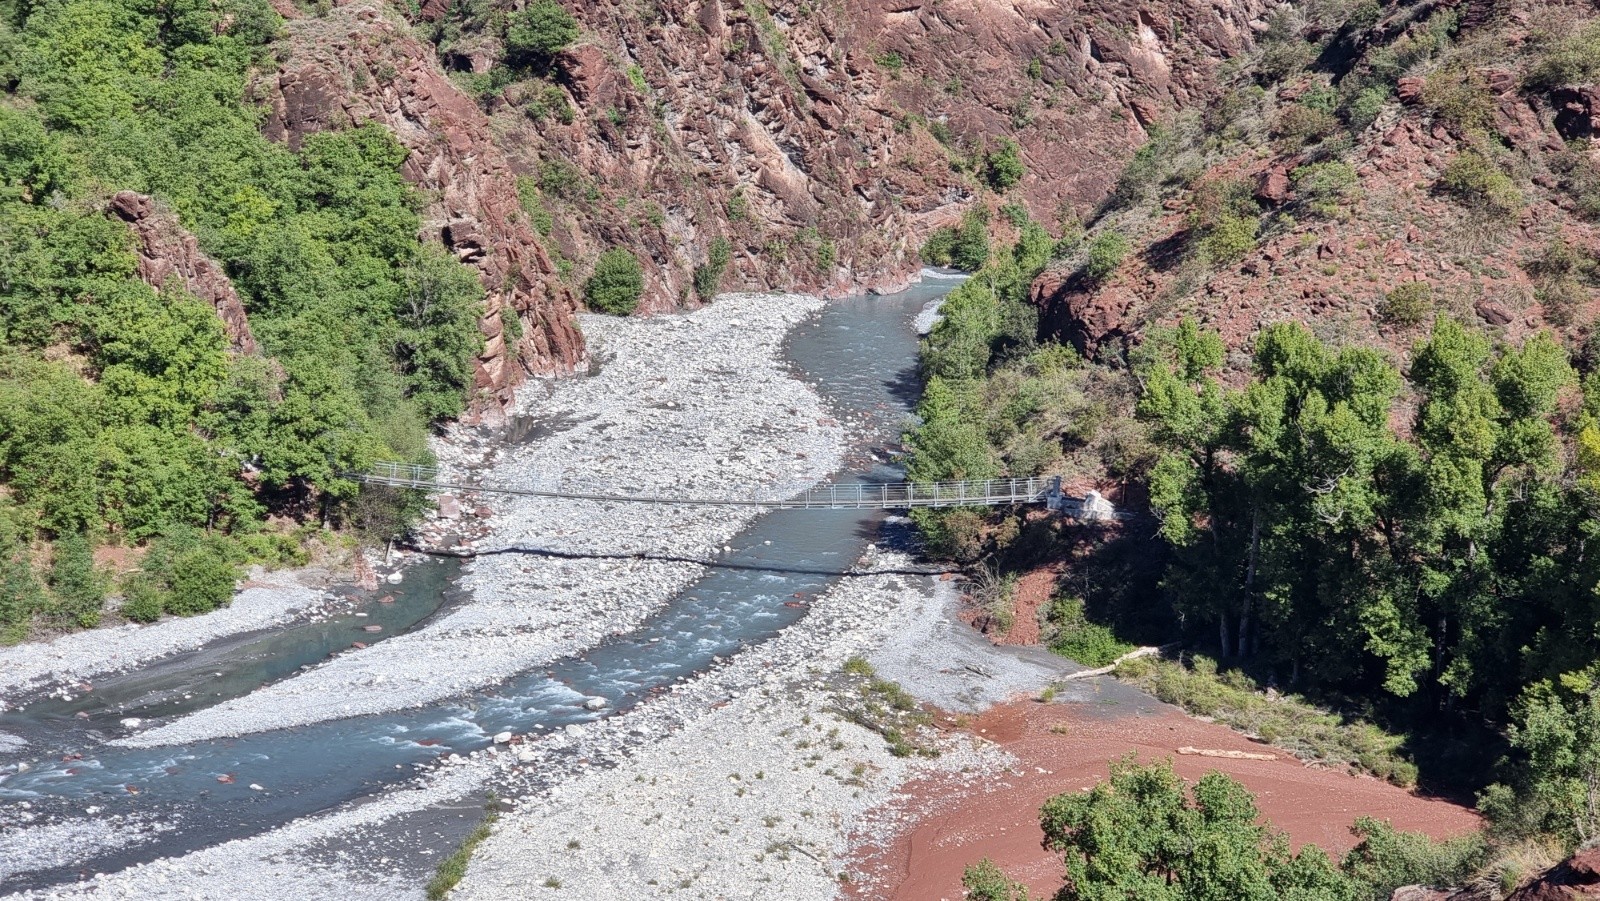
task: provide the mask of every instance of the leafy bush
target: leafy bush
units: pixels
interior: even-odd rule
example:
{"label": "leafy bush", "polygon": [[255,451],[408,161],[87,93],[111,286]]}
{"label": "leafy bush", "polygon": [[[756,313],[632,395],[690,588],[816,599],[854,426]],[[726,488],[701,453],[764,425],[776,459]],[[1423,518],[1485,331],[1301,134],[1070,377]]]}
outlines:
{"label": "leafy bush", "polygon": [[1436,115],[1463,129],[1482,130],[1492,127],[1494,123],[1494,101],[1483,76],[1474,69],[1461,69],[1446,66],[1428,75],[1423,85],[1422,100]]}
{"label": "leafy bush", "polygon": [[1388,292],[1383,302],[1379,305],[1378,314],[1381,320],[1390,324],[1402,327],[1414,327],[1424,322],[1433,309],[1432,290],[1430,284],[1423,282],[1412,282],[1403,284]]}
{"label": "leafy bush", "polygon": [[1053,602],[1046,615],[1056,634],[1049,641],[1050,650],[1090,668],[1105,666],[1132,650],[1133,646],[1117,639],[1111,629],[1088,620],[1085,614],[1083,601],[1077,598],[1061,597]]}
{"label": "leafy bush", "polygon": [[708,250],[708,262],[695,268],[692,281],[697,295],[703,299],[710,299],[718,292],[723,275],[731,259],[731,245],[727,239],[719,237],[712,242]]}
{"label": "leafy bush", "polygon": [[644,288],[642,269],[636,257],[625,248],[612,248],[601,255],[596,264],[594,272],[584,284],[585,297],[592,308],[616,315],[628,315],[636,308],[642,296]]}
{"label": "leafy bush", "polygon": [[1442,190],[1462,203],[1498,218],[1506,219],[1515,216],[1524,207],[1524,199],[1509,177],[1484,156],[1476,151],[1465,151],[1450,161],[1441,177],[1439,184]]}
{"label": "leafy bush", "polygon": [[151,575],[140,573],[124,581],[122,588],[124,599],[120,611],[121,615],[131,621],[141,623],[149,623],[157,621],[166,608],[168,593],[163,585]]}
{"label": "leafy bush", "polygon": [[1535,89],[1548,90],[1564,86],[1589,83],[1600,77],[1600,23],[1592,23],[1574,33],[1570,33],[1545,49],[1543,56],[1531,69],[1525,79],[1527,86]]}
{"label": "leafy bush", "polygon": [[1355,93],[1344,108],[1344,116],[1347,126],[1354,132],[1363,131],[1375,121],[1390,98],[1390,89],[1383,85],[1371,85]]}
{"label": "leafy bush", "polygon": [[511,15],[507,19],[504,43],[508,62],[516,66],[527,68],[547,68],[555,56],[577,39],[579,32],[578,21],[556,0],[533,0],[524,9]]}
{"label": "leafy bush", "polygon": [[1120,174],[1111,197],[1111,204],[1116,207],[1129,207],[1141,201],[1159,182],[1179,144],[1177,134],[1154,124],[1150,130],[1150,137],[1131,157]]}
{"label": "leafy bush", "polygon": [[986,266],[990,256],[987,222],[987,210],[976,206],[965,215],[959,227],[946,226],[935,231],[924,244],[919,253],[923,261],[932,265],[958,268],[972,273]]}
{"label": "leafy bush", "polygon": [[998,192],[1004,192],[1020,182],[1025,172],[1024,166],[1020,158],[1020,151],[1016,142],[1009,139],[1001,139],[998,147],[987,152],[984,159],[984,178],[989,187]]}
{"label": "leafy bush", "polygon": [[1089,277],[1097,281],[1104,280],[1119,267],[1131,251],[1131,245],[1127,238],[1113,230],[1106,230],[1099,233],[1090,243],[1085,270]]}
{"label": "leafy bush", "polygon": [[1259,222],[1254,216],[1244,216],[1226,215],[1209,227],[1201,241],[1201,250],[1205,257],[1213,262],[1224,263],[1237,261],[1249,253],[1256,245]]}
{"label": "leafy bush", "polygon": [[971,901],[1028,901],[1029,895],[1025,887],[1007,878],[994,862],[986,857],[976,864],[970,865],[963,871],[962,884],[967,891],[966,897]]}
{"label": "leafy bush", "polygon": [[1435,840],[1424,834],[1396,831],[1390,822],[1363,816],[1357,818],[1351,828],[1351,833],[1361,838],[1361,842],[1347,854],[1342,863],[1342,869],[1363,886],[1363,895],[1375,898],[1388,898],[1396,888],[1407,885],[1452,886],[1467,883],[1488,861],[1489,849],[1482,833],[1475,833],[1447,840]]}
{"label": "leafy bush", "polygon": [[1359,192],[1359,179],[1353,166],[1341,160],[1335,160],[1299,166],[1291,174],[1291,180],[1300,199],[1310,210],[1322,216],[1333,217],[1341,213],[1345,204]]}
{"label": "leafy bush", "polygon": [[1335,134],[1340,129],[1340,123],[1331,112],[1304,104],[1298,103],[1287,107],[1279,114],[1272,127],[1272,134],[1289,150],[1297,150]]}

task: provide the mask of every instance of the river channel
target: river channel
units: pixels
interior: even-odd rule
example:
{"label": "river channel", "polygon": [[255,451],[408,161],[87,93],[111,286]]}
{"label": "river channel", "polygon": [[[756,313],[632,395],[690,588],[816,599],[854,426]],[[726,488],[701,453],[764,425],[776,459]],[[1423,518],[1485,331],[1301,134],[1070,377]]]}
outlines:
{"label": "river channel", "polygon": [[[69,701],[41,700],[0,717],[0,731],[25,736],[29,746],[0,756],[0,806],[24,802],[55,817],[125,814],[163,823],[158,838],[59,868],[12,874],[0,891],[45,886],[254,834],[374,793],[444,755],[480,750],[499,732],[536,733],[627,712],[660,688],[703,672],[716,661],[771,638],[806,613],[792,598],[817,596],[854,563],[877,534],[882,514],[859,511],[784,510],[764,514],[733,539],[704,575],[635,629],[586,652],[511,678],[491,690],[419,708],[181,746],[142,748],[107,747],[98,740],[124,718],[169,718],[243,694],[347,648],[364,624],[383,624],[386,636],[414,627],[448,607],[457,563],[436,560],[408,570],[403,586],[386,587],[347,615],[223,641],[95,685],[95,691]],[[898,479],[891,452],[917,393],[915,316],[957,282],[931,273],[926,281],[903,293],[836,300],[792,331],[784,351],[795,372],[818,390],[841,417],[868,424],[838,478],[841,483]],[[582,702],[593,695],[608,699],[606,710],[587,710]]]}

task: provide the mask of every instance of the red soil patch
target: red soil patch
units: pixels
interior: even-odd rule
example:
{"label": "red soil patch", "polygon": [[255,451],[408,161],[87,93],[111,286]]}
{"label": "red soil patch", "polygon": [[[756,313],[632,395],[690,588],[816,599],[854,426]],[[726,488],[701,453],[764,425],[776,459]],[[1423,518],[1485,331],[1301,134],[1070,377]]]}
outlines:
{"label": "red soil patch", "polygon": [[1059,566],[1048,566],[1028,571],[1019,577],[1013,589],[1013,622],[1009,631],[1002,632],[999,623],[988,611],[968,597],[959,615],[962,620],[982,633],[994,644],[1013,645],[1038,645],[1041,639],[1040,622],[1040,610],[1050,602],[1060,571]]}
{"label": "red soil patch", "polygon": [[990,636],[996,643],[1015,645],[1037,645],[1040,641],[1040,611],[1051,599],[1059,572],[1054,566],[1029,571],[1019,578],[1013,590],[1014,620],[1012,628],[1002,636]]}
{"label": "red soil patch", "polygon": [[987,856],[1034,892],[1048,898],[1061,887],[1063,871],[1059,858],[1042,849],[1037,811],[1054,794],[1085,789],[1108,776],[1110,761],[1134,751],[1142,763],[1171,758],[1176,772],[1190,782],[1215,769],[1230,774],[1254,793],[1267,821],[1288,833],[1293,844],[1316,843],[1337,858],[1356,843],[1348,827],[1361,814],[1392,821],[1397,828],[1446,837],[1470,832],[1481,824],[1473,810],[1415,794],[1375,779],[1331,769],[1307,767],[1288,755],[1269,761],[1180,756],[1177,747],[1279,753],[1219,725],[1200,722],[1171,709],[1142,717],[1091,706],[1020,701],[995,707],[971,722],[968,731],[998,743],[1019,760],[1015,770],[977,782],[949,777],[918,780],[906,785],[892,806],[917,820],[897,834],[866,837],[847,868],[858,877],[848,897],[911,901],[964,898],[960,878],[964,867]]}

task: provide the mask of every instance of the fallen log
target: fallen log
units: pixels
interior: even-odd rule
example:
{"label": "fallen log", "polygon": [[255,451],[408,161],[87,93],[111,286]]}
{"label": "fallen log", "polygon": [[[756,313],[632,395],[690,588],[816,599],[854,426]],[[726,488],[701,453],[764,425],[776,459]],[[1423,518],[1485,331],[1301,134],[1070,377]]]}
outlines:
{"label": "fallen log", "polygon": [[1154,646],[1147,646],[1138,648],[1119,657],[1109,665],[1093,669],[1080,671],[1061,677],[1060,681],[1070,681],[1110,674],[1123,662],[1136,658],[1154,655],[1160,653],[1162,649]]}
{"label": "fallen log", "polygon": [[1279,755],[1232,750],[1210,749],[1202,749],[1186,746],[1177,748],[1176,752],[1181,755],[1233,759],[1263,760],[1269,761],[1278,759]]}

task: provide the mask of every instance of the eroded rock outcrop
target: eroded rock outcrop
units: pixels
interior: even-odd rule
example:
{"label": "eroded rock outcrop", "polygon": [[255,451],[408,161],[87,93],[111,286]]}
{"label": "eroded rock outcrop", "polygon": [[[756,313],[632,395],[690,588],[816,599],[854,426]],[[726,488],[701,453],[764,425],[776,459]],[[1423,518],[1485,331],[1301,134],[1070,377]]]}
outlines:
{"label": "eroded rock outcrop", "polygon": [[[296,19],[287,24],[286,62],[260,86],[268,111],[264,133],[296,147],[306,134],[368,122],[383,123],[410,152],[402,171],[431,201],[424,212],[424,229],[479,272],[487,297],[479,323],[486,345],[476,364],[474,416],[496,418],[524,376],[569,373],[586,360],[585,344],[573,317],[579,305],[573,290],[557,277],[555,265],[534,235],[520,206],[515,173],[496,145],[489,122],[473,100],[451,83],[435,62],[432,48],[415,38],[400,21],[369,0],[334,8],[325,17]],[[513,321],[520,338],[506,332]]]}
{"label": "eroded rock outcrop", "polygon": [[159,207],[155,198],[131,191],[121,191],[113,196],[107,207],[109,213],[129,225],[137,240],[137,272],[144,282],[160,292],[176,279],[188,293],[211,304],[222,321],[233,350],[252,355],[257,348],[243,305],[230,280],[220,265],[201,250],[196,238],[181,226],[174,214]]}
{"label": "eroded rock outcrop", "polygon": [[[635,252],[646,267],[645,313],[697,304],[695,273],[726,240],[730,261],[721,289],[797,289],[834,295],[904,286],[921,266],[915,250],[932,230],[955,221],[981,194],[971,162],[1005,135],[1016,139],[1028,174],[1004,199],[1023,203],[1047,225],[1086,214],[1101,198],[1153,123],[1213,95],[1216,67],[1249,45],[1272,0],[1107,2],[1090,11],[1066,4],[997,4],[975,0],[878,0],[828,9],[811,1],[660,0],[645,7],[623,0],[567,4],[584,29],[544,79],[525,77],[470,97],[444,70],[482,79],[502,55],[495,30],[450,18],[479,12],[430,1],[413,8],[417,23],[440,22],[441,45],[427,44],[376,0],[349,0],[315,17],[278,3],[290,20],[278,70],[258,83],[267,135],[294,145],[307,133],[369,121],[383,123],[411,152],[405,174],[431,197],[428,230],[480,271],[488,297],[481,323],[486,342],[477,377],[482,410],[504,404],[521,375],[569,372],[584,359],[573,288],[603,250],[620,245]],[[517,177],[538,185],[539,209],[522,209]],[[501,310],[514,310],[523,337],[509,343]]]}
{"label": "eroded rock outcrop", "polygon": [[[1271,5],[1263,0],[1097,4],[1094,14],[1066,4],[998,4],[965,0],[932,3],[879,0],[832,9],[799,0],[758,3],[727,0],[659,0],[647,10],[622,0],[567,4],[584,25],[583,37],[559,59],[559,78],[515,84],[487,100],[501,142],[521,170],[552,174],[544,199],[554,217],[550,242],[581,265],[615,243],[638,250],[649,271],[645,310],[661,310],[698,302],[691,277],[718,238],[731,242],[732,264],[723,288],[785,288],[836,294],[903,286],[921,265],[915,251],[931,230],[956,220],[978,194],[968,158],[1008,134],[1018,140],[1028,175],[1005,199],[1021,201],[1044,223],[1083,214],[1100,200],[1152,121],[1212,95],[1215,65],[1250,44],[1251,28]],[[444,62],[465,72],[480,70],[492,34],[445,46]],[[443,8],[423,7],[423,18],[449,16]]]}

